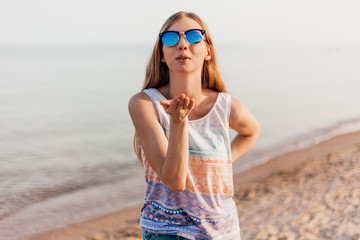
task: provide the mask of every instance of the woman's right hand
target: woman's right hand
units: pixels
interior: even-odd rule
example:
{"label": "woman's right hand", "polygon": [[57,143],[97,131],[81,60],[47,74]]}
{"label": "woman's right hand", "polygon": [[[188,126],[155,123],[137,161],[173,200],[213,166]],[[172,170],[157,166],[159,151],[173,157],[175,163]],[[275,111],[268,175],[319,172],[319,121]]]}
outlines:
{"label": "woman's right hand", "polygon": [[163,183],[172,191],[183,191],[186,187],[188,168],[188,131],[187,127],[188,123],[188,115],[196,105],[194,99],[191,99],[183,94],[171,100],[167,100],[161,101],[161,104],[170,116],[169,136],[167,137],[164,131],[163,127],[160,123],[158,113],[150,97],[144,92],[140,92],[132,97],[129,102],[129,111],[135,127],[145,156],[147,161]]}
{"label": "woman's right hand", "polygon": [[164,100],[159,103],[164,107],[166,113],[170,115],[170,117],[174,120],[182,121],[187,118],[189,113],[194,109],[195,105],[195,100],[188,97],[184,94],[181,94],[181,95],[171,100]]}

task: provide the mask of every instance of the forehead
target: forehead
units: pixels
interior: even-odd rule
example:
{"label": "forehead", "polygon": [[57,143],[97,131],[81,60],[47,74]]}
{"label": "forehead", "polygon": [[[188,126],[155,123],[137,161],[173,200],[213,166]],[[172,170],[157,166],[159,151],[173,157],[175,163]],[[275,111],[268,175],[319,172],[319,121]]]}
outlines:
{"label": "forehead", "polygon": [[168,31],[181,31],[179,32],[185,31],[191,29],[202,29],[202,27],[194,20],[190,18],[186,17],[183,17],[177,20],[169,27]]}

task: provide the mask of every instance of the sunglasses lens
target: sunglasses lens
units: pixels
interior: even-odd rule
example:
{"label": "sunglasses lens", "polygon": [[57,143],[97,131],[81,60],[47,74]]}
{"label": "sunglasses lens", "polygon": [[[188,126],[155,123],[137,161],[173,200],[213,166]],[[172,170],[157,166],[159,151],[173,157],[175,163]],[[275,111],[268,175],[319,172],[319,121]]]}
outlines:
{"label": "sunglasses lens", "polygon": [[164,33],[162,37],[162,41],[164,45],[168,46],[172,46],[176,45],[179,39],[179,37],[177,33],[173,32],[166,32],[168,33]]}
{"label": "sunglasses lens", "polygon": [[192,30],[192,31],[187,32],[186,37],[187,41],[191,44],[194,44],[199,42],[203,39],[201,31],[196,30]]}

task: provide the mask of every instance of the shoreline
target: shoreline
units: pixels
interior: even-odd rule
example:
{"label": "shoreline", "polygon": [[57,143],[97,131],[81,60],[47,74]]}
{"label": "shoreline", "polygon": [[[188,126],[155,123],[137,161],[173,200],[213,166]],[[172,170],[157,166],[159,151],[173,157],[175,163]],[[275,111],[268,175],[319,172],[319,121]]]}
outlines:
{"label": "shoreline", "polygon": [[[306,148],[288,153],[275,157],[264,163],[234,175],[235,196],[243,195],[242,191],[255,183],[260,183],[268,178],[287,172],[293,172],[308,163],[319,162],[323,157],[327,157],[339,153],[350,147],[360,147],[360,131],[358,131],[334,137]],[[70,240],[124,239],[140,239],[133,236],[137,236],[135,232],[140,229],[138,222],[141,205],[113,213],[91,220],[55,230],[39,234],[30,238],[32,240]]]}
{"label": "shoreline", "polygon": [[285,171],[293,169],[299,167],[307,161],[312,158],[316,158],[330,152],[335,152],[340,151],[351,144],[360,143],[360,131],[356,131],[340,135],[338,135],[324,141],[317,143],[305,148],[293,151],[274,157],[267,161],[261,164],[234,175],[234,185],[244,184],[245,183],[254,181],[271,175],[277,172]]}

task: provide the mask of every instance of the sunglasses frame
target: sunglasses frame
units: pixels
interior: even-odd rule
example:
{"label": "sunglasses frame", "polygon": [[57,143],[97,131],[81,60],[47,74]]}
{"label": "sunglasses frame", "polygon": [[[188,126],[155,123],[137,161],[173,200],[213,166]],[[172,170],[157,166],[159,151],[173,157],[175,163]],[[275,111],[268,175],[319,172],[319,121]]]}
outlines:
{"label": "sunglasses frame", "polygon": [[[170,45],[172,46],[174,46],[179,42],[180,38],[180,35],[183,34],[184,34],[187,41],[191,44],[187,39],[186,36],[188,32],[193,31],[197,31],[201,32],[202,37],[204,34],[206,37],[206,31],[202,29],[191,29],[184,32],[172,31],[166,31],[159,34],[159,38],[161,39],[162,44],[163,44],[166,46],[170,46],[169,45],[164,44],[164,42],[163,42],[163,38],[164,34],[169,33],[176,33],[178,36],[178,40],[174,45]],[[194,44],[196,44],[195,42]]]}

